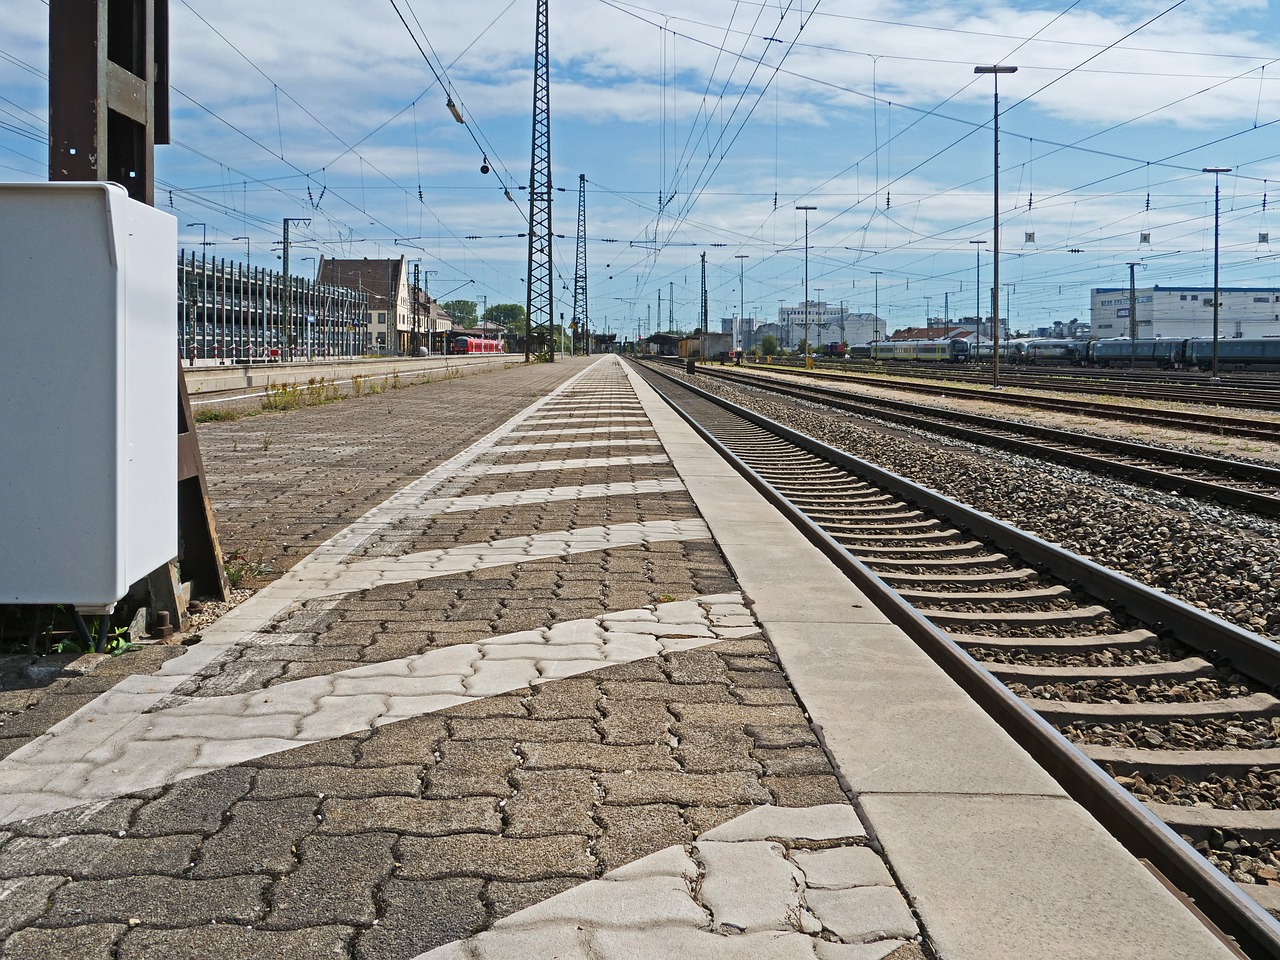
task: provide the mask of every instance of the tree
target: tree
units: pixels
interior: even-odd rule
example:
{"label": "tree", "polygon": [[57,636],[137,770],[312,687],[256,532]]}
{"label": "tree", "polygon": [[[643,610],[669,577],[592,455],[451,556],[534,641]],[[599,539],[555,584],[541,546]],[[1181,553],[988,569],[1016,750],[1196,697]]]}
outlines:
{"label": "tree", "polygon": [[477,304],[466,300],[453,300],[440,305],[442,309],[446,312],[459,324],[466,327],[475,327],[478,323]]}
{"label": "tree", "polygon": [[487,308],[483,317],[484,321],[498,324],[508,329],[522,328],[525,320],[525,308],[518,304],[496,304]]}
{"label": "tree", "polygon": [[777,355],[778,351],[778,342],[776,337],[770,334],[763,337],[760,344],[761,353],[767,356]]}

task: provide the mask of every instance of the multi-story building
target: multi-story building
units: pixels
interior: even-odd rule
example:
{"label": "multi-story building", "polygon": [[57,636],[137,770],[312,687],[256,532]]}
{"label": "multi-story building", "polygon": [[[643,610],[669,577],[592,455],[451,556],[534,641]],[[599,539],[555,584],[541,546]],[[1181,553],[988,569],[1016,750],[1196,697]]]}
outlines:
{"label": "multi-story building", "polygon": [[452,329],[452,318],[422,291],[412,288],[405,256],[396,259],[374,260],[369,259],[349,260],[320,259],[319,281],[363,292],[368,298],[368,320],[371,346],[376,352],[404,355],[428,351],[435,352],[442,350],[445,336]]}
{"label": "multi-story building", "polygon": [[883,323],[872,313],[854,313],[841,306],[833,306],[824,301],[809,301],[807,305],[785,306],[779,307],[778,324],[782,331],[782,346],[792,349],[799,346],[805,335],[804,331],[807,312],[809,339],[815,348],[828,343],[863,343],[886,336]]}
{"label": "multi-story building", "polygon": [[[1213,333],[1213,287],[1164,287],[1156,286],[1135,288],[1136,310],[1136,332],[1138,338],[1174,338],[1211,337]],[[1219,338],[1280,336],[1280,288],[1245,288],[1219,287]],[[1110,288],[1096,288],[1091,291],[1091,334],[1094,338],[1129,337],[1131,329],[1129,287]]]}

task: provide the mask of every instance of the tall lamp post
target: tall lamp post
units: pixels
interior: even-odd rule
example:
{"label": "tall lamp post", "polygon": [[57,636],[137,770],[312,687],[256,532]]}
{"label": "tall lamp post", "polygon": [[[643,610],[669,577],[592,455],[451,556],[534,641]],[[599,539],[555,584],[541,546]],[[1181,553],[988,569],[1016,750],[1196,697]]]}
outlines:
{"label": "tall lamp post", "polygon": [[1202,172],[1215,174],[1214,227],[1213,320],[1212,370],[1210,383],[1219,383],[1219,330],[1220,308],[1219,276],[1220,226],[1220,203],[1219,174],[1231,172],[1233,168],[1225,167],[1204,167]]}
{"label": "tall lamp post", "polygon": [[981,302],[980,263],[981,245],[988,242],[984,239],[968,241],[975,246],[975,345],[974,358],[975,362],[980,359],[978,355],[981,338]]}
{"label": "tall lamp post", "polygon": [[805,213],[804,281],[804,299],[803,342],[805,354],[805,368],[811,367],[809,337],[809,266],[808,262],[809,242],[809,212],[817,209],[816,206],[798,205],[794,208]]}
{"label": "tall lamp post", "polygon": [[994,98],[993,123],[994,144],[993,161],[993,274],[992,297],[993,323],[993,388],[999,388],[999,328],[1000,324],[999,307],[999,127],[998,75],[1011,74],[1018,70],[1016,66],[997,65],[975,66],[974,74],[989,74],[993,76]]}
{"label": "tall lamp post", "polygon": [[739,260],[740,268],[740,309],[737,327],[735,331],[734,345],[733,346],[735,353],[740,349],[742,340],[741,331],[744,320],[745,306],[744,277],[744,261],[749,258],[749,255],[739,254],[734,257]]}

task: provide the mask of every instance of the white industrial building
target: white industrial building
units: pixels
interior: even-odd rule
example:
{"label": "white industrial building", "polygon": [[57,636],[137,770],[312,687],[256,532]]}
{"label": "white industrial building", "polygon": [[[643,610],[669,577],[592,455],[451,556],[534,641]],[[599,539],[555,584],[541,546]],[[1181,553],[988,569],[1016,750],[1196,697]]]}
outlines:
{"label": "white industrial building", "polygon": [[[1213,287],[1164,287],[1156,286],[1135,288],[1137,338],[1170,338],[1211,337],[1213,333]],[[1235,288],[1219,287],[1219,337],[1224,339],[1280,336],[1280,288]],[[1091,291],[1091,334],[1095,339],[1130,336],[1130,291],[1128,287],[1111,288],[1096,288]]]}
{"label": "white industrial building", "polygon": [[[864,343],[886,335],[883,323],[876,318],[875,314],[850,312],[842,306],[833,306],[824,301],[808,301],[809,339],[814,347],[830,343]],[[790,349],[798,347],[805,336],[804,328],[806,316],[805,304],[795,306],[783,306],[778,309],[778,324],[783,332],[781,345]]]}

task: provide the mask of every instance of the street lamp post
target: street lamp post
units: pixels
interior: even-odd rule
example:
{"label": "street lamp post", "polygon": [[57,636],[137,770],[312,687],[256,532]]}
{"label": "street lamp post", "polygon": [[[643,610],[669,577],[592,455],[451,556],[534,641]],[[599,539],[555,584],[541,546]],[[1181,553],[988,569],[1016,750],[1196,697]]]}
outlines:
{"label": "street lamp post", "polygon": [[1219,174],[1231,172],[1233,168],[1223,167],[1204,167],[1202,172],[1215,174],[1214,221],[1213,326],[1212,361],[1211,383],[1219,383],[1219,331],[1220,309],[1219,275],[1220,227],[1220,207]]}
{"label": "street lamp post", "polygon": [[250,238],[246,236],[241,236],[237,237],[232,237],[233,241],[237,241],[242,240],[246,242],[246,263],[251,264]]}
{"label": "street lamp post", "polygon": [[869,271],[874,279],[874,287],[875,291],[873,313],[873,335],[872,339],[873,343],[878,342],[880,334],[879,328],[878,301],[878,279],[883,271]]}
{"label": "street lamp post", "polygon": [[1013,74],[1019,69],[1015,66],[993,65],[991,66],[975,66],[974,74],[989,74],[993,76],[994,99],[993,122],[994,149],[993,156],[993,274],[992,297],[993,321],[993,388],[999,388],[999,234],[999,123],[998,76],[1002,74]]}
{"label": "street lamp post", "polygon": [[809,212],[817,209],[816,206],[802,205],[796,205],[795,210],[804,211],[805,217],[804,279],[804,298],[803,343],[805,355],[805,367],[808,368],[812,365],[809,356],[810,351],[809,340],[809,266],[808,262],[809,242]]}
{"label": "street lamp post", "polygon": [[980,359],[978,355],[981,337],[981,301],[980,264],[981,244],[986,243],[985,239],[968,241],[975,246],[976,275],[975,284],[975,344],[974,357],[975,363]]}

